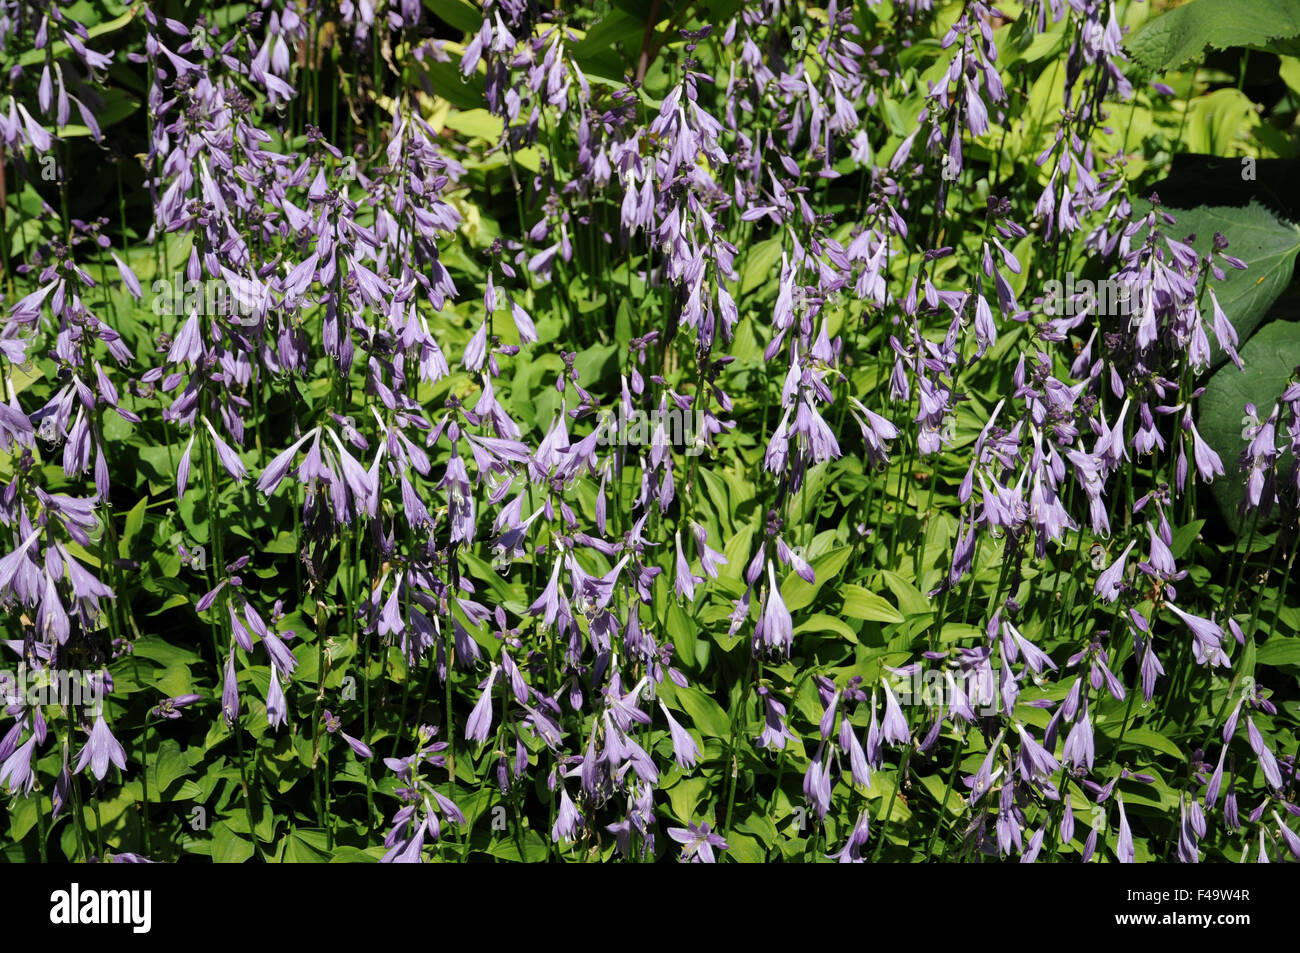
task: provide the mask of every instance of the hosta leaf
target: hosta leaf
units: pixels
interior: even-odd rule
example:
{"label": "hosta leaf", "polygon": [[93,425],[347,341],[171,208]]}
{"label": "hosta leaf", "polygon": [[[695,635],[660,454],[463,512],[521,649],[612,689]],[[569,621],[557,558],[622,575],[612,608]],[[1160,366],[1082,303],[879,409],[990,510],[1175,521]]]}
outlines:
{"label": "hosta leaf", "polygon": [[810,584],[792,570],[781,585],[781,593],[788,609],[793,612],[810,605],[824,584],[837,576],[852,553],[852,547],[843,546],[821,556],[810,562],[815,574],[815,582]]}
{"label": "hosta leaf", "polygon": [[1256,659],[1257,663],[1273,666],[1300,665],[1300,639],[1279,637],[1275,635],[1257,649]]}
{"label": "hosta leaf", "polygon": [[252,857],[255,852],[253,842],[235,833],[226,824],[222,823],[213,827],[212,858],[215,863],[243,863]]}
{"label": "hosta leaf", "polygon": [[1261,418],[1268,415],[1300,362],[1300,325],[1286,322],[1274,322],[1261,329],[1240,352],[1245,370],[1238,370],[1234,364],[1225,364],[1211,378],[1199,402],[1198,427],[1201,434],[1220,456],[1226,475],[1216,479],[1211,488],[1227,522],[1237,532],[1242,527],[1237,507],[1245,497],[1244,476],[1237,468],[1237,460],[1247,443],[1242,439],[1244,407],[1252,402]]}
{"label": "hosta leaf", "polygon": [[670,686],[670,682],[666,679],[660,690],[671,705],[675,697],[677,703],[674,707],[684,710],[692,719],[696,728],[706,737],[729,738],[731,729],[727,713],[714,699],[698,689],[691,687]]}
{"label": "hosta leaf", "polygon": [[842,614],[851,618],[888,623],[896,623],[904,621],[903,615],[889,602],[881,596],[868,590],[861,586],[851,584],[843,587],[842,592],[844,599]]}

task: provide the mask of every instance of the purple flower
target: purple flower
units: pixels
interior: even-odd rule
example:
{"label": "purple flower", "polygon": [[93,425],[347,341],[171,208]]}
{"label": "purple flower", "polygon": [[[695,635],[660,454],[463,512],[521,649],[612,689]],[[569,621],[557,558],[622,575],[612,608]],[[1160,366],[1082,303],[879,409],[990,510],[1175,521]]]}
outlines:
{"label": "purple flower", "polygon": [[691,767],[697,762],[700,754],[698,746],[688,731],[679,724],[661,701],[660,706],[668,722],[672,745],[676,762],[683,769]]}
{"label": "purple flower", "polygon": [[1045,781],[1062,766],[1042,745],[1038,744],[1029,732],[1021,725],[1015,725],[1020,738],[1019,760],[1022,771],[1026,777],[1033,777]]}
{"label": "purple flower", "polygon": [[190,478],[191,460],[191,453],[195,437],[192,434],[178,465],[177,476],[177,501],[183,499]]}
{"label": "purple flower", "polygon": [[1282,778],[1277,761],[1263,737],[1256,727],[1251,717],[1247,716],[1247,728],[1249,744],[1259,759],[1261,769],[1269,786],[1279,792],[1282,788]]}
{"label": "purple flower", "polygon": [[233,648],[226,662],[223,684],[222,699],[222,712],[228,726],[233,726],[239,713],[239,697],[237,679],[234,663]]}
{"label": "purple flower", "polygon": [[31,768],[31,759],[37,740],[36,735],[32,734],[27,740],[6,757],[0,767],[0,786],[6,786],[12,791],[26,796],[31,793],[35,785],[35,774]]}
{"label": "purple flower", "polygon": [[181,709],[201,700],[203,696],[196,694],[188,694],[165,699],[150,712],[151,716],[171,720],[181,718]]}
{"label": "purple flower", "polygon": [[280,683],[277,665],[272,664],[266,704],[267,723],[273,727],[279,727],[285,724],[287,719],[286,708],[286,700]]}
{"label": "purple flower", "polygon": [[1296,860],[1300,860],[1300,835],[1298,835],[1286,825],[1275,809],[1271,812],[1288,850]]}
{"label": "purple flower", "polygon": [[694,599],[696,583],[703,582],[703,577],[694,576],[691,571],[689,562],[684,556],[681,545],[681,534],[678,530],[674,535],[676,556],[674,588],[678,597],[683,597],[689,602]]}
{"label": "purple flower", "polygon": [[1116,850],[1116,856],[1119,863],[1133,863],[1135,858],[1135,848],[1130,828],[1125,813],[1122,794],[1116,793],[1119,816],[1119,826]]}
{"label": "purple flower", "polygon": [[557,816],[551,832],[552,841],[557,843],[562,840],[567,842],[575,839],[579,827],[584,823],[584,819],[568,794],[566,789],[562,783],[560,789],[560,802],[557,812]]}
{"label": "purple flower", "polygon": [[910,730],[904,717],[898,702],[886,680],[881,682],[885,697],[885,713],[882,725],[882,735],[885,741],[892,744],[902,744],[908,741],[910,737]]}
{"label": "purple flower", "polygon": [[115,739],[102,714],[98,714],[88,740],[82,749],[73,771],[79,774],[88,764],[96,780],[102,780],[107,772],[110,761],[120,769],[125,770],[125,752],[120,743]]}
{"label": "purple flower", "polygon": [[729,849],[727,843],[720,835],[711,832],[707,821],[698,826],[694,822],[690,822],[687,828],[668,828],[667,833],[670,838],[684,846],[680,860],[684,862],[715,863],[713,847],[723,850]]}
{"label": "purple flower", "polygon": [[777,750],[784,749],[787,740],[795,740],[786,726],[785,721],[787,710],[784,704],[774,698],[767,686],[761,686],[758,691],[764,701],[765,720],[763,729],[757,742],[759,747]]}
{"label": "purple flower", "polygon": [[1123,583],[1127,557],[1137,541],[1133,539],[1129,543],[1115,560],[1098,576],[1095,586],[1095,592],[1105,603],[1113,603],[1118,599],[1120,590]]}
{"label": "purple flower", "polygon": [[1185,612],[1172,603],[1166,603],[1166,607],[1186,623],[1194,637],[1193,651],[1198,663],[1203,664],[1227,665],[1228,661],[1221,647],[1223,632],[1215,622]]}
{"label": "purple flower", "polygon": [[1201,479],[1206,483],[1210,483],[1216,475],[1222,476],[1225,472],[1219,455],[1201,438],[1189,415],[1186,419],[1186,424],[1192,434],[1193,456]]}
{"label": "purple flower", "polygon": [[828,855],[828,859],[833,859],[840,863],[861,863],[866,860],[862,855],[862,850],[868,842],[870,833],[870,824],[869,811],[864,810],[860,814],[848,840],[840,850],[832,854]]}
{"label": "purple flower", "polygon": [[793,623],[791,615],[785,605],[775,578],[774,565],[770,560],[767,565],[769,584],[760,618],[756,627],[755,636],[756,646],[771,652],[779,652],[788,655],[793,643]]}
{"label": "purple flower", "polygon": [[211,436],[221,465],[234,481],[241,482],[247,474],[246,468],[233,449],[221,439],[208,420],[204,418],[204,423]]}
{"label": "purple flower", "polygon": [[471,740],[481,743],[485,742],[491,730],[493,716],[491,700],[492,690],[499,667],[493,663],[486,681],[481,686],[482,692],[479,698],[466,722],[465,731],[465,740]]}

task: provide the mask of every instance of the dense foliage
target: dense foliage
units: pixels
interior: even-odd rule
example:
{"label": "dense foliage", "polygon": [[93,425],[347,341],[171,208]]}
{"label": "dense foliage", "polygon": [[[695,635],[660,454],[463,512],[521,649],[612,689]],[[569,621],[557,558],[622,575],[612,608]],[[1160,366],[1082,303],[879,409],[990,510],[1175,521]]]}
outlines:
{"label": "dense foliage", "polygon": [[527,0],[270,0],[239,4],[0,0],[3,322],[0,326],[0,594],[5,620],[0,765],[7,860],[865,860],[1180,861],[1300,858],[1296,797],[1300,609],[1290,587],[1300,511],[1300,340],[1287,295],[1300,242],[1293,156],[1300,143],[1300,14],[1285,0],[1151,0],[879,0],[822,6],[778,0],[610,0],[548,6]]}

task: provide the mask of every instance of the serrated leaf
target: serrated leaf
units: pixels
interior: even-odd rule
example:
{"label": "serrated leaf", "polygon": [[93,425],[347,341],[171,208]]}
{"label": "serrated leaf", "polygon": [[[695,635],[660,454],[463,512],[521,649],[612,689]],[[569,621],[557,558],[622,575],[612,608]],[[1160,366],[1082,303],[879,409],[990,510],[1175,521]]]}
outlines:
{"label": "serrated leaf", "polygon": [[1137,62],[1153,70],[1162,71],[1181,66],[1200,57],[1207,46],[1222,49],[1239,46],[1268,49],[1275,41],[1300,36],[1300,6],[1290,0],[1194,0],[1165,12],[1149,20],[1124,43]]}

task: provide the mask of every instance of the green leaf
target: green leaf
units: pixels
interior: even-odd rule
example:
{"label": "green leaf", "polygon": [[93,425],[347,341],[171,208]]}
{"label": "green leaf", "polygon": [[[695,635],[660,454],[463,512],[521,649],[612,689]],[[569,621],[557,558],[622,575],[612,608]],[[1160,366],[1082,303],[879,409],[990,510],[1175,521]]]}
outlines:
{"label": "green leaf", "polygon": [[22,840],[36,824],[41,810],[41,799],[36,797],[10,799],[8,806],[10,818],[10,837],[15,843]]}
{"label": "green leaf", "polygon": [[904,621],[903,615],[883,597],[858,585],[850,584],[843,587],[844,602],[842,614],[851,618],[888,623],[898,623]]}
{"label": "green leaf", "polygon": [[454,110],[444,119],[444,125],[469,138],[482,138],[495,142],[500,139],[502,128],[502,120],[484,109],[473,109],[471,110]]}
{"label": "green leaf", "polygon": [[766,282],[775,286],[780,276],[777,267],[782,252],[782,242],[780,238],[771,238],[758,243],[746,251],[740,290],[741,295],[747,294]]}
{"label": "green leaf", "polygon": [[759,841],[765,845],[770,846],[778,840],[779,833],[776,827],[764,812],[756,810],[735,825],[736,830],[747,832],[757,837]]}
{"label": "green leaf", "polygon": [[986,637],[985,630],[981,627],[966,623],[948,622],[943,625],[940,634],[940,642],[944,643],[969,639],[982,639]]}
{"label": "green leaf", "polygon": [[793,570],[781,585],[782,598],[791,612],[802,609],[811,604],[824,584],[837,576],[852,553],[852,547],[842,546],[815,559],[811,563],[815,576],[815,583],[809,584]]}
{"label": "green leaf", "polygon": [[796,635],[808,632],[826,636],[837,636],[854,643],[858,642],[858,635],[849,625],[835,616],[819,613],[813,615],[795,627],[793,631]]}
{"label": "green leaf", "polygon": [[174,646],[157,636],[144,636],[133,644],[132,655],[153,660],[165,666],[189,664],[200,660],[200,656],[196,652]]}
{"label": "green leaf", "polygon": [[151,792],[157,796],[163,796],[175,781],[191,774],[192,770],[186,760],[177,742],[171,739],[163,741],[151,759],[152,779]]}
{"label": "green leaf", "polygon": [[680,709],[685,711],[692,719],[696,728],[706,737],[729,738],[731,729],[727,713],[712,697],[693,687],[682,687],[674,685],[672,689],[664,691],[669,683],[666,679],[661,688],[666,699],[670,691],[674,695]]}
{"label": "green leaf", "polygon": [[736,861],[743,863],[762,863],[765,858],[765,852],[754,838],[747,835],[732,832],[728,838],[728,846],[727,855]]}
{"label": "green leaf", "polygon": [[930,774],[920,776],[920,781],[935,802],[943,804],[949,813],[955,816],[961,814],[965,807],[965,801],[956,790],[947,790],[945,799],[946,784],[944,779],[937,774]]}
{"label": "green leaf", "polygon": [[1241,351],[1244,371],[1231,364],[1225,364],[1210,379],[1199,402],[1198,429],[1201,435],[1218,454],[1224,466],[1225,476],[1215,480],[1211,488],[1227,522],[1238,534],[1241,528],[1238,507],[1245,495],[1244,477],[1237,469],[1236,462],[1247,441],[1242,438],[1244,407],[1252,402],[1260,419],[1267,418],[1300,361],[1300,325],[1281,321],[1269,324],[1254,335]]}
{"label": "green leaf", "polygon": [[465,0],[424,0],[424,6],[448,24],[466,33],[476,33],[482,24],[482,13],[475,5]]}
{"label": "green leaf", "polygon": [[285,862],[296,863],[328,863],[331,859],[331,855],[327,849],[309,844],[304,832],[294,831],[285,838],[283,858]]}
{"label": "green leaf", "polygon": [[580,382],[584,388],[595,389],[610,370],[616,347],[612,344],[595,344],[578,353],[574,363],[574,370],[578,373]]}
{"label": "green leaf", "polygon": [[213,827],[212,858],[215,863],[243,863],[253,856],[255,851],[252,842],[234,832],[224,822]]}
{"label": "green leaf", "polygon": [[[547,844],[535,830],[525,830],[523,836],[523,860],[532,864],[546,860],[548,852]],[[495,857],[505,860],[517,861],[521,860],[519,849],[513,837],[494,841],[486,852]]]}
{"label": "green leaf", "polygon": [[[331,863],[376,863],[383,854],[377,855],[351,846],[343,846],[335,849]],[[378,848],[382,851],[382,847]]]}
{"label": "green leaf", "polygon": [[[1163,735],[1151,729],[1138,727],[1130,729],[1123,733],[1123,740],[1125,745],[1134,745],[1167,754],[1181,761],[1186,761],[1186,756],[1175,743]],[[1118,739],[1120,722],[1109,723],[1101,731],[1109,736],[1112,731]]]}
{"label": "green leaf", "polygon": [[886,570],[882,574],[886,583],[898,601],[899,609],[907,616],[921,614],[929,612],[931,608],[929,600],[911,583],[892,571]]}
{"label": "green leaf", "polygon": [[145,512],[149,501],[147,494],[137,502],[127,514],[123,533],[119,541],[119,556],[126,557],[130,554],[132,542],[144,524]]}
{"label": "green leaf", "polygon": [[698,643],[695,624],[686,614],[676,601],[669,603],[666,612],[666,630],[673,642],[677,656],[689,665],[694,665],[697,660]]}
{"label": "green leaf", "polygon": [[688,823],[694,818],[696,809],[701,800],[705,798],[708,792],[709,782],[705,777],[685,777],[667,791],[674,816],[684,824]]}
{"label": "green leaf", "polygon": [[1272,666],[1296,665],[1300,667],[1300,639],[1285,637],[1274,635],[1257,650],[1256,660],[1258,664],[1264,664]]}
{"label": "green leaf", "polygon": [[1129,38],[1125,45],[1136,60],[1150,69],[1162,71],[1178,67],[1200,57],[1207,46],[1222,49],[1238,46],[1271,49],[1275,41],[1300,36],[1300,6],[1291,0],[1194,0],[1149,20]]}

